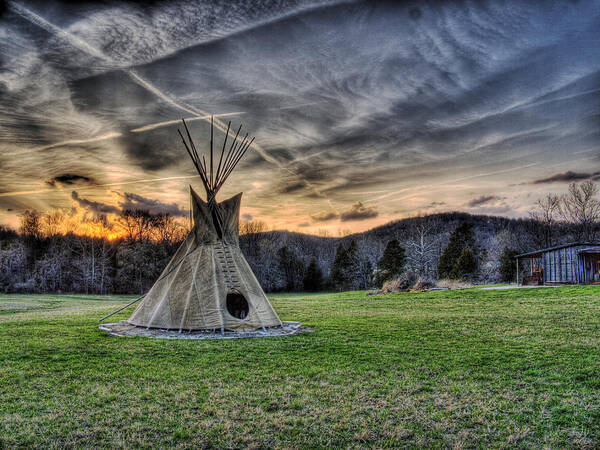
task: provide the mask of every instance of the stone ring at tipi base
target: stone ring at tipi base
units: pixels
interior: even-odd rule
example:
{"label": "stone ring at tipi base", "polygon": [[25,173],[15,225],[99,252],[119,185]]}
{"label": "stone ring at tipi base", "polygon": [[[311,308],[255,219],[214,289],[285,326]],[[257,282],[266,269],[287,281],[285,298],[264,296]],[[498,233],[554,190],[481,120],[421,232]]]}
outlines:
{"label": "stone ring at tipi base", "polygon": [[145,328],[129,324],[126,320],[111,324],[102,324],[98,327],[104,331],[116,336],[140,337],[151,337],[173,339],[194,339],[198,340],[213,339],[257,338],[288,336],[313,331],[311,328],[303,326],[298,322],[282,322],[281,326],[267,328],[264,330],[260,329],[248,330],[239,330],[235,331],[227,330],[222,334],[217,330],[202,330],[182,331],[154,328]]}
{"label": "stone ring at tipi base", "polygon": [[[119,336],[138,336],[199,339],[280,336],[296,334],[308,330],[297,322],[282,322],[270,303],[239,247],[239,220],[241,197],[240,193],[220,203],[216,201],[216,196],[226,180],[252,144],[254,139],[240,138],[241,124],[236,133],[231,132],[228,125],[219,159],[213,158],[213,124],[211,119],[210,153],[208,160],[199,157],[187,126],[183,120],[187,138],[178,130],[184,145],[198,172],[206,192],[206,203],[190,186],[190,193],[192,206],[193,226],[184,241],[148,293],[100,320],[101,321],[141,300],[133,313],[127,320],[115,324],[99,325],[100,329]],[[227,141],[230,133],[233,139],[226,152]]]}

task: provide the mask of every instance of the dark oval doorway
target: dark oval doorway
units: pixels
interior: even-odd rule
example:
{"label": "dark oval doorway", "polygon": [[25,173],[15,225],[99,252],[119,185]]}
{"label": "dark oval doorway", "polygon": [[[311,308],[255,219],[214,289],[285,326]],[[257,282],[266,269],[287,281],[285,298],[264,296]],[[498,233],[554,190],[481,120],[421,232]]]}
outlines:
{"label": "dark oval doorway", "polygon": [[226,301],[226,306],[229,314],[238,319],[242,320],[248,317],[249,310],[249,306],[247,301],[243,295],[237,292],[231,292],[227,294]]}

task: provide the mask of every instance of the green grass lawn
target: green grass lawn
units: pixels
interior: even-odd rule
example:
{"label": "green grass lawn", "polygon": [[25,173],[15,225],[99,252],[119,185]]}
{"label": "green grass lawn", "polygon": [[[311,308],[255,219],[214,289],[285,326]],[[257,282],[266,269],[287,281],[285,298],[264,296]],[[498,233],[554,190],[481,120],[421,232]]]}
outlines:
{"label": "green grass lawn", "polygon": [[[483,291],[475,289],[368,297],[364,292],[333,294],[271,294],[270,299],[283,320],[298,320],[314,329],[313,333],[281,338],[205,341],[112,337],[98,330],[96,320],[135,297],[109,297],[74,295],[0,295],[0,446],[79,447],[267,447],[364,446],[593,447],[600,446],[600,287],[563,287],[559,288]],[[127,318],[129,311],[123,312],[115,320]]]}

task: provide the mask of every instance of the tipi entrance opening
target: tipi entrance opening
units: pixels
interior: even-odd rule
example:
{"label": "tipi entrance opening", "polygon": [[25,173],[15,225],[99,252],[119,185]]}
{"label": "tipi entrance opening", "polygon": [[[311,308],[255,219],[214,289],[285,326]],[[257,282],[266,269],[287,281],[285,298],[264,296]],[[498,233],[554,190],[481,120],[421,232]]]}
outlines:
{"label": "tipi entrance opening", "polygon": [[228,311],[230,315],[236,318],[241,320],[245,319],[248,315],[249,311],[249,306],[247,301],[241,293],[237,292],[231,292],[227,294],[226,301],[226,306]]}

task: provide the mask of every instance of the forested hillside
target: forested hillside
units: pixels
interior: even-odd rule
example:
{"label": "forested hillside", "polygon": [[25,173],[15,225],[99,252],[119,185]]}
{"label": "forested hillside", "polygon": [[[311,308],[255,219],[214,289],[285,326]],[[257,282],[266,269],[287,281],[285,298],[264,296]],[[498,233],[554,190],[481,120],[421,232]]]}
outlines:
{"label": "forested hillside", "polygon": [[[448,243],[451,233],[461,224],[470,224],[474,237],[477,270],[472,277],[473,281],[492,282],[500,280],[500,259],[505,249],[523,251],[572,240],[577,236],[571,226],[563,222],[545,223],[539,220],[470,215],[463,213],[447,213],[400,220],[365,232],[338,238],[307,235],[283,231],[253,232],[262,228],[252,223],[241,224],[245,233],[240,238],[240,246],[265,291],[291,291],[329,289],[335,290],[368,288],[373,286],[373,274],[388,242],[396,239],[405,252],[405,269],[411,269],[432,278],[438,277],[438,261]],[[47,216],[30,212],[25,215],[19,233],[3,227],[0,232],[0,292],[15,292],[143,293],[149,289],[181,242],[186,230],[168,217],[155,217],[141,213],[132,214],[128,219],[130,229],[125,237],[113,240],[70,233],[64,234],[54,231]]]}
{"label": "forested hillside", "polygon": [[[287,231],[266,231],[267,225],[260,222],[241,222],[240,227],[240,247],[265,291],[302,291],[367,289],[376,286],[405,272],[427,281],[445,278],[487,283],[514,280],[514,254],[574,241],[593,242],[600,236],[600,204],[597,185],[590,181],[570,185],[568,194],[561,196],[550,194],[539,200],[527,220],[453,212],[398,220],[365,232],[336,238],[301,234]],[[144,293],[151,287],[187,234],[187,228],[168,214],[154,214],[141,210],[126,210],[112,223],[104,215],[81,222],[60,211],[41,214],[32,210],[22,214],[19,232],[0,227],[0,292]]]}

